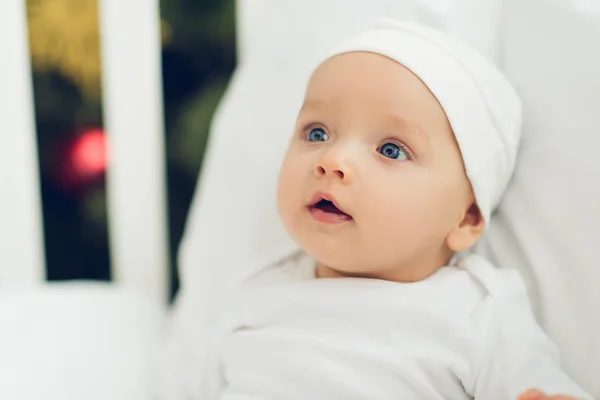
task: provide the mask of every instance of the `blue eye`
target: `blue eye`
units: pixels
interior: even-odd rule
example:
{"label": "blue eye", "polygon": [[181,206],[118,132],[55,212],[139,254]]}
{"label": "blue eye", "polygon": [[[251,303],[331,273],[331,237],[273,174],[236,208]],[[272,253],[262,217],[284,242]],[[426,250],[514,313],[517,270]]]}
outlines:
{"label": "blue eye", "polygon": [[328,140],[328,135],[323,129],[319,128],[315,128],[311,129],[307,136],[307,140],[311,142],[323,142]]}
{"label": "blue eye", "polygon": [[384,156],[393,159],[404,161],[409,159],[407,152],[397,145],[393,143],[388,142],[381,146],[377,151]]}

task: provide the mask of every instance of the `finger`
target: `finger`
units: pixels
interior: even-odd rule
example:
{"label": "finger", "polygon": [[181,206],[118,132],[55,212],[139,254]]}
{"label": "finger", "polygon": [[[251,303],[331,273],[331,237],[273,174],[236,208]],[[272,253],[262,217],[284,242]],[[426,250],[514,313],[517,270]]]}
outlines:
{"label": "finger", "polygon": [[[542,392],[536,389],[530,389],[519,396],[518,400],[539,400],[546,399],[546,395]],[[561,399],[556,399],[559,400]]]}

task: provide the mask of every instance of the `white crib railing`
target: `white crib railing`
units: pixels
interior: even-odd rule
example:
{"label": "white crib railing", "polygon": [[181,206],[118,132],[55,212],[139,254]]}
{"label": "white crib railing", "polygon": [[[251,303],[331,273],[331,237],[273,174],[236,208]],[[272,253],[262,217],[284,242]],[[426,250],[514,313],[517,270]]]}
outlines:
{"label": "white crib railing", "polygon": [[[116,283],[142,290],[160,303],[166,302],[168,287],[168,237],[166,218],[162,84],[160,62],[160,20],[158,0],[99,0],[103,81],[104,122],[108,135],[108,156],[107,187],[112,276]],[[39,283],[45,280],[43,233],[29,48],[27,37],[26,0],[0,0],[0,151],[0,283]],[[272,0],[237,0],[238,56],[242,60],[262,13]]]}
{"label": "white crib railing", "polygon": [[0,283],[10,282],[23,283],[43,281],[45,274],[43,242],[39,188],[37,148],[34,125],[30,60],[27,36],[25,0],[2,0],[0,4],[0,242]]}
{"label": "white crib railing", "polygon": [[116,282],[141,288],[157,300],[166,301],[168,285],[168,258],[165,189],[165,161],[163,123],[163,106],[160,43],[160,20],[158,0],[99,0],[102,60],[104,121],[108,134],[109,167],[107,173],[107,186],[110,246],[112,258],[112,274]]}
{"label": "white crib railing", "polygon": [[[166,221],[162,89],[158,0],[99,0],[102,55],[105,123],[108,133],[108,158],[107,187],[109,211],[109,231],[112,259],[112,273],[117,283],[142,290],[152,298],[163,303],[167,300],[168,278],[167,226]],[[0,5],[0,146],[0,283],[32,283],[44,281],[45,272],[36,137],[35,132],[29,48],[27,37],[25,0],[1,0]]]}

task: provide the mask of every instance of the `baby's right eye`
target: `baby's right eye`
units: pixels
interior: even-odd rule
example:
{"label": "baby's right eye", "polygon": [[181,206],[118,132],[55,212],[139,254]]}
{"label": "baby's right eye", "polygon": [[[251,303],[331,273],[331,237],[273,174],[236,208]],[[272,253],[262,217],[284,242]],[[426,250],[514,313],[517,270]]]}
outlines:
{"label": "baby's right eye", "polygon": [[312,128],[307,135],[307,140],[310,142],[323,142],[328,140],[328,135],[323,129],[319,128]]}

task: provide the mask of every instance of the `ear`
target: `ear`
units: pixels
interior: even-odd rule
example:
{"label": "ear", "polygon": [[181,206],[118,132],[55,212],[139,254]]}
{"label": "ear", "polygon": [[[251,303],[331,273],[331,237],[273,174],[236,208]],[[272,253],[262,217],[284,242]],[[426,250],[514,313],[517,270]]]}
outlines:
{"label": "ear", "polygon": [[446,238],[446,244],[452,252],[458,252],[467,250],[473,246],[482,236],[485,230],[485,222],[481,215],[480,211],[477,205],[474,202],[465,212],[462,219],[459,223],[449,234]]}

